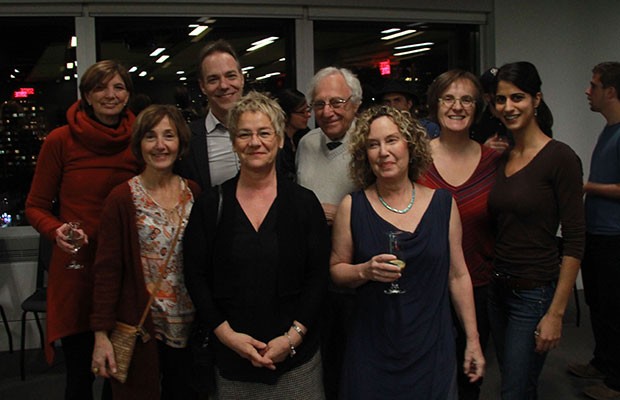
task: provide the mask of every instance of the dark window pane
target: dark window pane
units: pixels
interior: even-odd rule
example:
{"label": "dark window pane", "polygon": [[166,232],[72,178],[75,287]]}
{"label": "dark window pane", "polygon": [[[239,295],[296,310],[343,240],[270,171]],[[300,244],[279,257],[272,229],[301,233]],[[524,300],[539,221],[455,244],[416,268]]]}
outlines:
{"label": "dark window pane", "polygon": [[[147,95],[151,102],[179,104],[179,100],[175,99],[175,93],[184,92],[188,94],[190,104],[200,114],[204,113],[204,100],[197,81],[198,58],[200,51],[205,44],[216,39],[224,39],[230,42],[238,54],[242,67],[254,67],[246,72],[246,89],[253,88],[270,91],[294,83],[293,43],[294,25],[293,20],[238,18],[219,18],[215,19],[191,18],[102,17],[96,19],[98,51],[98,59],[112,58],[119,60],[128,68],[137,67],[132,76],[137,94]],[[272,44],[253,51],[246,51],[254,42],[270,37],[278,37]],[[200,36],[188,36],[196,26],[209,26]],[[165,48],[159,56],[149,56],[157,48]],[[158,64],[157,59],[165,55],[170,56],[163,62]]]}
{"label": "dark window pane", "polygon": [[[315,70],[331,65],[348,68],[358,75],[364,90],[364,107],[373,102],[374,95],[380,88],[383,78],[390,78],[409,81],[413,86],[420,101],[424,104],[426,90],[435,77],[449,69],[460,68],[471,71],[477,71],[478,25],[452,24],[435,24],[414,22],[362,22],[340,21],[314,21]],[[380,39],[389,35],[395,35],[407,31],[411,31],[404,35],[385,40]]]}
{"label": "dark window pane", "polygon": [[28,224],[23,215],[24,205],[36,163],[36,159],[43,139],[49,131],[65,123],[65,111],[76,99],[77,87],[75,75],[75,48],[71,47],[71,39],[74,34],[74,19],[70,17],[38,18],[0,18],[0,69],[0,98],[1,102],[0,119],[0,226]]}

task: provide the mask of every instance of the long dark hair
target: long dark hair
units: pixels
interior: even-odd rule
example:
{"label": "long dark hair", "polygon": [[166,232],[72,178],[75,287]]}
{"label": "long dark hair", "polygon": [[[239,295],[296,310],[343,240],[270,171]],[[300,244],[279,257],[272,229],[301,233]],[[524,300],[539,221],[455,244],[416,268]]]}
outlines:
{"label": "long dark hair", "polygon": [[[506,64],[501,67],[498,72],[495,86],[494,95],[497,91],[497,82],[502,81],[509,82],[533,97],[535,97],[539,92],[542,93],[541,89],[542,81],[535,66],[531,62],[522,61],[513,63]],[[536,110],[536,119],[540,128],[547,136],[552,137],[552,133],[553,117],[551,111],[542,98]]]}

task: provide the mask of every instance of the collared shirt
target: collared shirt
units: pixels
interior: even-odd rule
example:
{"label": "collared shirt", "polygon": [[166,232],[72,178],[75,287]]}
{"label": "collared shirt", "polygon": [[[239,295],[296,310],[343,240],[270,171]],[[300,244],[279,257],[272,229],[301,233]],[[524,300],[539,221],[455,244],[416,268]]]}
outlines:
{"label": "collared shirt", "polygon": [[210,173],[211,183],[214,186],[222,183],[236,175],[239,170],[239,161],[237,156],[232,149],[232,142],[227,128],[213,114],[210,110],[205,120],[205,124],[207,135],[206,139]]}

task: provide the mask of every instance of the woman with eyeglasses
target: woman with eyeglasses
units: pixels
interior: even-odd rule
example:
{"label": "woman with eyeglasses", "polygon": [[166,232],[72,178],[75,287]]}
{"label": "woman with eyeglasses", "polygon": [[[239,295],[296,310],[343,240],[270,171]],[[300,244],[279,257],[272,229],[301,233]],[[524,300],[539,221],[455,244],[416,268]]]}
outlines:
{"label": "woman with eyeglasses", "polygon": [[210,345],[215,352],[216,380],[215,399],[227,399],[324,399],[318,327],[317,322],[327,285],[329,248],[327,226],[320,203],[313,193],[276,174],[276,155],[283,142],[285,116],[276,101],[256,92],[249,92],[229,112],[228,126],[235,151],[240,159],[240,173],[220,187],[204,193],[194,205],[184,237],[185,282],[198,314],[212,332]]}
{"label": "woman with eyeglasses", "polygon": [[[489,209],[496,231],[494,270],[489,290],[489,317],[501,374],[501,396],[503,400],[525,400],[537,398],[537,383],[547,352],[558,345],[562,332],[562,319],[578,273],[583,252],[585,230],[582,186],[583,186],[581,161],[570,146],[550,138],[552,119],[551,112],[543,100],[540,77],[534,65],[527,61],[503,65],[498,72],[495,93],[495,107],[502,121],[514,136],[515,144],[500,160],[495,184],[489,195]],[[560,224],[563,240],[563,254],[559,252],[556,236]]]}
{"label": "woman with eyeglasses", "polygon": [[[469,72],[461,70],[450,70],[437,77],[428,89],[428,97],[430,115],[440,126],[440,136],[430,141],[433,160],[420,182],[432,188],[443,188],[450,191],[456,202],[461,218],[463,232],[462,243],[465,259],[474,289],[474,299],[478,332],[483,350],[486,346],[490,332],[487,309],[487,289],[491,278],[493,249],[493,235],[487,210],[487,202],[488,194],[495,179],[496,167],[499,153],[470,139],[470,129],[482,111],[482,89],[477,77]],[[471,382],[468,376],[458,373],[459,399],[479,399],[481,381]],[[458,365],[462,364],[466,341],[465,334],[458,319],[453,313],[457,333],[456,341]]]}
{"label": "woman with eyeglasses", "polygon": [[277,169],[289,178],[295,181],[296,177],[295,156],[298,144],[302,137],[309,131],[308,124],[311,114],[305,95],[301,92],[295,89],[284,89],[276,94],[276,99],[284,112],[286,120],[284,130],[285,135],[283,147],[278,156],[278,164]]}

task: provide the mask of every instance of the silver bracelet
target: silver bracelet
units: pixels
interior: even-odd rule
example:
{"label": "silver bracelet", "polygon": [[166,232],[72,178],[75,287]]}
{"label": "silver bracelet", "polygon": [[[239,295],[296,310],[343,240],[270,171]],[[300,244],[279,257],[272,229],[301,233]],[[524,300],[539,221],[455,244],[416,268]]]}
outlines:
{"label": "silver bracelet", "polygon": [[297,324],[293,323],[291,327],[297,332],[302,339],[303,340],[305,336],[305,334],[302,330]]}
{"label": "silver bracelet", "polygon": [[291,358],[295,356],[296,355],[296,351],[288,332],[285,332],[284,335],[287,339],[289,344],[290,350],[290,354],[289,354]]}

